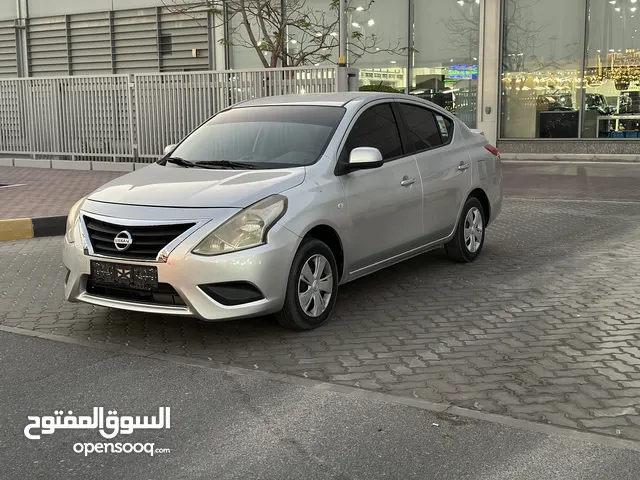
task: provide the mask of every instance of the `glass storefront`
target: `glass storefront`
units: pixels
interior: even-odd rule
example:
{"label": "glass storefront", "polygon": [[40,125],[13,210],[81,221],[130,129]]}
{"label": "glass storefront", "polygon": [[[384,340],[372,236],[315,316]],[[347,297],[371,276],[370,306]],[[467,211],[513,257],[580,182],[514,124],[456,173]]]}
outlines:
{"label": "glass storefront", "polygon": [[585,110],[582,131],[582,138],[640,138],[640,43],[638,33],[640,26],[640,13],[637,9],[637,0],[593,0],[589,1],[588,38],[585,67]]}
{"label": "glass storefront", "polygon": [[414,46],[410,93],[434,102],[453,112],[470,127],[475,127],[478,72],[480,10],[479,0],[415,0],[414,15]]}
{"label": "glass storefront", "polygon": [[[469,126],[475,127],[478,73],[480,6],[481,0],[388,0],[374,2],[351,0],[348,5],[348,31],[351,41],[348,63],[359,69],[360,87],[374,89],[386,87],[430,100],[453,112]],[[248,48],[247,34],[240,18],[231,22],[235,39],[230,47],[232,68],[262,68],[261,63],[254,48]],[[312,21],[328,25],[337,21],[336,12],[328,10],[329,0],[306,0],[305,7],[311,14]],[[292,28],[289,33],[292,50],[304,48],[308,39]],[[338,57],[337,40],[334,47],[326,50],[326,59],[319,59],[315,65],[333,65]]]}
{"label": "glass storefront", "polygon": [[406,0],[390,2],[378,1],[368,6],[368,2],[364,0],[361,7],[356,2],[352,2],[348,15],[348,24],[349,34],[352,38],[348,60],[349,64],[360,69],[360,77],[361,85],[386,86],[405,92],[407,85],[407,74],[409,67],[409,10],[410,2]]}
{"label": "glass storefront", "polygon": [[640,27],[640,13],[637,9],[638,0],[504,0],[501,93],[501,139],[554,139],[639,138],[640,132],[640,52],[637,31]]}

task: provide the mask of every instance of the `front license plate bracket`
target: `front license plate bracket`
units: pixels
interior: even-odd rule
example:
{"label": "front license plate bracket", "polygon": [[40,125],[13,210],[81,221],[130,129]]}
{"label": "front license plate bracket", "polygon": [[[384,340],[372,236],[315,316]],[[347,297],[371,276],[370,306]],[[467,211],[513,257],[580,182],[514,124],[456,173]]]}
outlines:
{"label": "front license plate bracket", "polygon": [[100,284],[131,288],[141,290],[153,290],[158,288],[158,276],[157,267],[105,262],[91,261],[91,279],[95,282]]}

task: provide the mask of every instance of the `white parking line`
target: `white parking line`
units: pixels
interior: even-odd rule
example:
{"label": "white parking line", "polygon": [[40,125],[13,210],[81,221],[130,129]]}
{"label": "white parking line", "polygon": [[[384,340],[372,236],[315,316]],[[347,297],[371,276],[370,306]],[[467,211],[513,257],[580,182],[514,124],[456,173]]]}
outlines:
{"label": "white parking line", "polygon": [[21,186],[25,186],[28,184],[14,184],[12,185],[6,185],[0,186],[0,189],[5,188],[17,187]]}

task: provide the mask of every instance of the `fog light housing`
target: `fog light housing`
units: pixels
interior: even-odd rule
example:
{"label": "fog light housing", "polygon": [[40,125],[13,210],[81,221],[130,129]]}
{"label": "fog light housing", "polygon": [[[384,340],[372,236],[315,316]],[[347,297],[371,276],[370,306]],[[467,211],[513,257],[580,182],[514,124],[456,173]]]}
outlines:
{"label": "fog light housing", "polygon": [[258,288],[249,282],[229,282],[224,283],[200,285],[199,288],[212,299],[225,306],[235,306],[242,305],[262,300],[264,297]]}

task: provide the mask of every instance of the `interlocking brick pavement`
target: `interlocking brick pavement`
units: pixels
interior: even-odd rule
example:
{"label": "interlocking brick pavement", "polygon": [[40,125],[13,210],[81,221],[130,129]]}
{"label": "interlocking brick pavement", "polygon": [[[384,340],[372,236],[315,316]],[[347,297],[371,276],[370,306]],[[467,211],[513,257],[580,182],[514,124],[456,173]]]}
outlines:
{"label": "interlocking brick pavement", "polygon": [[[488,230],[487,243],[480,259],[470,266],[450,263],[439,250],[362,279],[342,288],[333,321],[316,331],[299,333],[284,331],[267,318],[217,324],[119,311],[62,301],[61,237],[0,243],[0,324],[220,362],[248,368],[289,374],[439,402],[551,424],[640,440],[640,203],[563,201],[524,198],[543,195],[562,196],[561,177],[565,181],[564,198],[583,195],[582,189],[571,190],[576,178],[553,171],[546,174],[507,178],[507,193],[521,198],[507,198],[501,218]],[[614,190],[608,180],[598,197],[599,176],[588,179],[593,200],[634,197],[635,191],[625,173]]]}
{"label": "interlocking brick pavement", "polygon": [[640,204],[569,202],[510,199],[501,218],[488,232],[488,242],[480,259],[472,265],[453,265],[440,251],[428,254],[347,285],[341,291],[334,320],[313,332],[296,333],[282,330],[269,318],[216,324],[111,310],[85,305],[66,304],[62,300],[61,237],[6,243],[0,246],[0,324],[221,362],[248,368],[284,373],[471,408],[520,418],[640,440],[640,255],[637,244],[640,233]]}
{"label": "interlocking brick pavement", "polygon": [[124,174],[126,172],[81,171],[52,169],[12,167],[0,167],[0,184],[23,185],[10,188],[0,188],[0,219],[25,218],[66,215],[75,202],[107,182]]}

